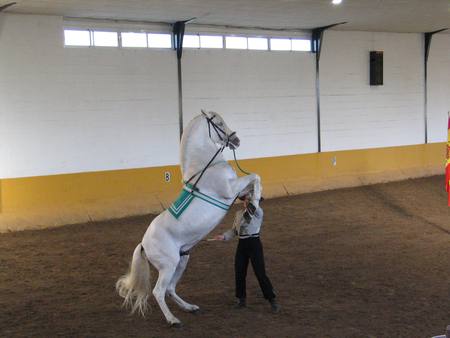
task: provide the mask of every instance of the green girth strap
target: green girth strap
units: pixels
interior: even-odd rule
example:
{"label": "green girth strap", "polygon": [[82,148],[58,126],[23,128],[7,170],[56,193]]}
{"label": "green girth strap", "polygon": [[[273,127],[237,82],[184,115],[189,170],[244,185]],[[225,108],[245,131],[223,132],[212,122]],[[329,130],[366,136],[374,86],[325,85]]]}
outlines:
{"label": "green girth strap", "polygon": [[168,210],[177,220],[191,203],[195,197],[200,199],[218,208],[222,209],[226,211],[232,206],[227,204],[226,204],[219,200],[193,189],[193,184],[188,183],[184,186],[180,195],[175,202],[172,203]]}

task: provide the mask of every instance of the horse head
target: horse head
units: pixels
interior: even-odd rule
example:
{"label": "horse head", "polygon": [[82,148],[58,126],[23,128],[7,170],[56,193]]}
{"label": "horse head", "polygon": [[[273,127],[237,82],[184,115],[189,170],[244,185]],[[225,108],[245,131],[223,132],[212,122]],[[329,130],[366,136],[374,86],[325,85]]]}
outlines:
{"label": "horse head", "polygon": [[238,148],[240,144],[240,140],[235,131],[232,131],[225,122],[224,120],[218,113],[210,111],[210,112],[201,111],[208,123],[208,131],[210,139],[215,143],[219,144],[224,147],[229,147],[230,149],[234,149]]}

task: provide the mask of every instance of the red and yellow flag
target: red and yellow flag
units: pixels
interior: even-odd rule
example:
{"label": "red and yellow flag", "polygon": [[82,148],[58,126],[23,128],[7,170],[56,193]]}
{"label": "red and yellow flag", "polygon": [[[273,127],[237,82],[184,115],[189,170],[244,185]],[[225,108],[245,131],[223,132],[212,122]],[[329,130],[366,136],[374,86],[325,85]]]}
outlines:
{"label": "red and yellow flag", "polygon": [[450,206],[450,113],[449,111],[448,126],[448,135],[447,152],[446,159],[447,157],[446,166],[446,190],[448,193],[448,206]]}

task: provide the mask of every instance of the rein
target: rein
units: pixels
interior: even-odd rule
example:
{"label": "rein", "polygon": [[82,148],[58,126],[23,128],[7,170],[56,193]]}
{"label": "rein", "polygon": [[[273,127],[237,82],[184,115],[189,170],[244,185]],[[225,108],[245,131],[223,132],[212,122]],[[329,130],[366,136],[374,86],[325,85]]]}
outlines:
{"label": "rein", "polygon": [[[229,135],[225,134],[227,133],[215,123],[214,124],[213,120],[216,116],[209,117],[202,109],[202,113],[207,121],[208,125],[208,131],[210,139],[211,137],[211,125],[214,130],[221,141],[225,141],[222,135],[226,137],[226,144],[219,148],[214,155],[203,169],[195,182],[192,187],[192,191],[198,191],[197,186],[198,183],[207,169],[211,166],[211,164],[220,152],[221,153],[229,144],[230,137],[231,137],[237,132],[233,132]],[[241,172],[247,175],[251,175],[241,168],[237,160],[234,147],[233,149],[234,159],[237,166]],[[192,176],[185,182],[186,185],[190,183],[193,178],[199,174],[199,171]]]}
{"label": "rein", "polygon": [[[213,117],[208,117],[208,116],[202,109],[202,113],[206,120],[207,120],[209,137],[211,138],[211,125],[216,133],[222,142],[224,140],[220,133],[227,137],[227,141],[225,145],[218,149],[214,155],[200,173],[199,177],[197,179],[193,185],[192,190],[193,191],[199,190],[196,187],[201,178],[205,172],[210,166],[219,153],[223,152],[224,148],[228,146],[230,137],[231,136],[235,134],[235,132],[229,135],[227,135],[223,129],[219,127],[216,123],[212,122],[216,115],[211,116]],[[197,172],[186,181],[185,184],[188,184],[193,178],[199,174],[199,172]]]}
{"label": "rein", "polygon": [[[199,177],[197,179],[193,185],[192,190],[193,191],[198,190],[196,187],[197,185],[204,173],[208,168],[217,156],[218,154],[224,150],[225,146],[220,147],[208,163],[200,173]],[[198,172],[189,178],[189,180],[184,184],[188,184],[198,173]]]}

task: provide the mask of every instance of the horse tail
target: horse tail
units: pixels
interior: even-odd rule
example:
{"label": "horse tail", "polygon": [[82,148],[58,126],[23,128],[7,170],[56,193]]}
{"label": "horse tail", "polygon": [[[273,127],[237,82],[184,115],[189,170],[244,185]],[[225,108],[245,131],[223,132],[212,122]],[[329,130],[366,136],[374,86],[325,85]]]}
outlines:
{"label": "horse tail", "polygon": [[118,279],[116,283],[116,289],[120,296],[124,299],[123,306],[131,309],[131,313],[134,313],[138,309],[142,316],[144,316],[148,309],[148,299],[150,295],[150,289],[151,285],[150,278],[150,269],[148,261],[141,243],[134,250],[132,261],[128,273]]}

